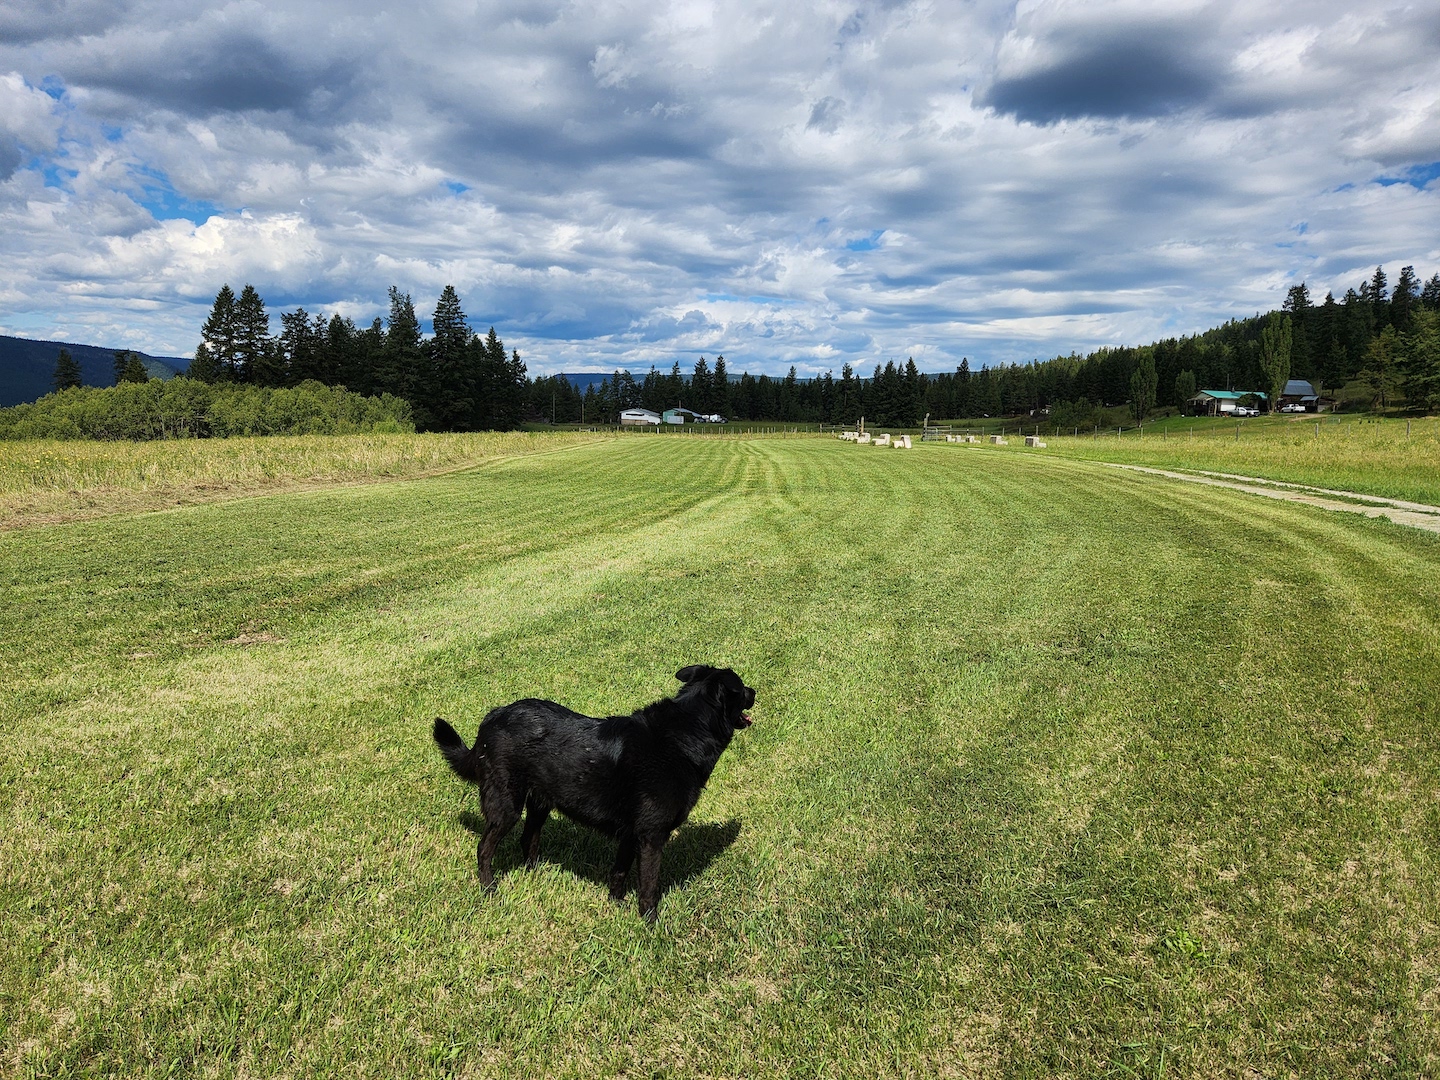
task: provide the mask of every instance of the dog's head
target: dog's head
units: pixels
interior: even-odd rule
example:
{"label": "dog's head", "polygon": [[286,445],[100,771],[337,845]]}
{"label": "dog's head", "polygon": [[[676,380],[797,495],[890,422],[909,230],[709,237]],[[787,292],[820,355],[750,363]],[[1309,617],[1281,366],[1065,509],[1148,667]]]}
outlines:
{"label": "dog's head", "polygon": [[692,687],[716,704],[732,727],[736,729],[748,727],[752,721],[746,710],[753,707],[756,695],[754,689],[745,685],[742,679],[730,668],[719,669],[706,665],[691,665],[676,672],[676,678],[686,685],[687,689]]}

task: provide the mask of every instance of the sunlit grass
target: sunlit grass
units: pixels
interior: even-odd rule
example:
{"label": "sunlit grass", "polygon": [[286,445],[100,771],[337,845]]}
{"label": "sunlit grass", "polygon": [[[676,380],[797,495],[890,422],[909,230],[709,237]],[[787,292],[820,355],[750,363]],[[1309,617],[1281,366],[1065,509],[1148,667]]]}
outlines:
{"label": "sunlit grass", "polygon": [[[0,1071],[17,1076],[1195,1076],[1432,1076],[1440,1067],[1439,704],[1440,542],[1415,530],[1057,459],[928,445],[893,453],[818,439],[634,438],[500,460],[483,469],[12,530],[0,536],[0,725]],[[474,880],[476,794],[455,779],[429,741],[430,718],[445,714],[469,737],[487,707],[532,693],[590,712],[632,708],[674,688],[673,671],[696,660],[733,665],[759,692],[754,725],[738,736],[665,858],[659,927],[606,900],[608,844],[561,820],[549,824],[538,871],[521,870],[513,837],[502,850],[500,888],[485,897]]]}
{"label": "sunlit grass", "polygon": [[1312,416],[1252,418],[1243,421],[1175,418],[1144,427],[1143,432],[1128,427],[1118,438],[1114,429],[1080,436],[1044,436],[1048,453],[1078,458],[1225,472],[1440,505],[1440,418],[1404,420]]}
{"label": "sunlit grass", "polygon": [[0,441],[0,527],[100,515],[121,510],[141,510],[286,488],[415,476],[591,441],[602,436],[591,434],[476,433],[441,435],[395,434],[214,439],[157,442],[45,441]]}

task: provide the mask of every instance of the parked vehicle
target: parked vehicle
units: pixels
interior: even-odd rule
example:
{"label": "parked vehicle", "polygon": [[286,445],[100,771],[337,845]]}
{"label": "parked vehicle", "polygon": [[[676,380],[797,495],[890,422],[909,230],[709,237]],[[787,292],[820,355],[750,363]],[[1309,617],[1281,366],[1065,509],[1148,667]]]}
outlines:
{"label": "parked vehicle", "polygon": [[1290,403],[1282,406],[1279,411],[1283,413],[1303,413],[1307,410],[1304,405],[1299,403]]}

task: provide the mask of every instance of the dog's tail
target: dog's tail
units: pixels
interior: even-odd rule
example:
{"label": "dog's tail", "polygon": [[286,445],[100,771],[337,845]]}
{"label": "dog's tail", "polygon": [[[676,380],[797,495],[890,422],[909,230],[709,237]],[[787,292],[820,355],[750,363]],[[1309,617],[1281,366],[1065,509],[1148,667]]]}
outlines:
{"label": "dog's tail", "polygon": [[462,738],[448,722],[438,716],[434,721],[433,736],[439,748],[456,774],[465,780],[476,783],[480,780],[480,763],[474,750],[466,746]]}

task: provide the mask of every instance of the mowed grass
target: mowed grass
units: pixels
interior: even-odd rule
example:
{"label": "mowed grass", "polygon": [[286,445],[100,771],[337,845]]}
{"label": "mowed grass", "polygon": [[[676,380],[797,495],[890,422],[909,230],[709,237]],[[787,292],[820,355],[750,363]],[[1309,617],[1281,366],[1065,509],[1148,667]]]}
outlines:
{"label": "mowed grass", "polygon": [[[1440,419],[1429,417],[1410,421],[1361,417],[1300,415],[1251,418],[1243,421],[1176,417],[1146,426],[1142,434],[1131,428],[1117,438],[1114,429],[1094,435],[1045,437],[1047,453],[1083,459],[1216,471],[1440,505]],[[1011,448],[1024,441],[1014,437]]]}
{"label": "mowed grass", "polygon": [[[0,534],[3,753],[0,757],[0,1071],[13,1076],[1294,1076],[1427,1076],[1440,1069],[1440,748],[1435,741],[1440,645],[1440,542],[1412,529],[1072,462],[927,445],[897,455],[821,440],[630,438],[510,459],[430,478],[261,497]],[[560,819],[548,825],[538,872],[523,871],[512,835],[494,896],[475,884],[476,794],[452,776],[429,740],[430,718],[445,714],[469,737],[489,706],[533,694],[594,713],[628,709],[673,690],[673,671],[691,661],[733,665],[759,692],[754,726],[739,734],[665,858],[659,926],[606,899],[609,844]]]}

